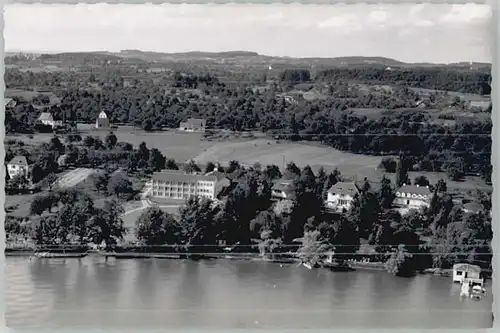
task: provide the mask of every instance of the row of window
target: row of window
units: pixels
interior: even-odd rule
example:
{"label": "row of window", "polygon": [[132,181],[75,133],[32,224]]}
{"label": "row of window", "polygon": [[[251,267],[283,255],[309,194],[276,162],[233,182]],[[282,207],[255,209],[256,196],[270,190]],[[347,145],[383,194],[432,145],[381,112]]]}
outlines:
{"label": "row of window", "polygon": [[178,192],[176,193],[183,192],[187,192],[196,193],[194,192],[203,193],[211,193],[212,191],[212,189],[207,189],[201,188],[203,189],[187,188],[176,188],[162,187],[154,186],[153,189],[153,191],[160,192]]}
{"label": "row of window", "polygon": [[400,197],[404,197],[416,199],[426,199],[428,198],[427,195],[416,194],[404,193],[397,192],[396,195],[396,196]]}
{"label": "row of window", "polygon": [[193,187],[197,187],[195,186],[202,187],[213,187],[214,183],[212,182],[201,182],[203,181],[195,182],[174,182],[162,180],[153,180],[153,184],[156,185],[161,185],[161,186],[165,185],[184,187],[188,187],[186,186]]}
{"label": "row of window", "polygon": [[[163,192],[153,191],[153,196],[157,197],[161,197],[175,199],[186,199],[190,197],[196,195],[193,193],[181,193]],[[206,193],[198,193],[199,196],[203,196],[211,198],[212,197],[210,194]]]}

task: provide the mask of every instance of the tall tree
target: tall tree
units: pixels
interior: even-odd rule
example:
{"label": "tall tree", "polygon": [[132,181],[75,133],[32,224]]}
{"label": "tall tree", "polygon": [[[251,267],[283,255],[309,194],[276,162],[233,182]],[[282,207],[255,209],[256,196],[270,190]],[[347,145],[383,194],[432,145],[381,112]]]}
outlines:
{"label": "tall tree", "polygon": [[403,155],[400,155],[396,168],[396,185],[399,187],[403,186],[403,184],[408,184],[409,182],[407,170],[405,163],[405,161]]}
{"label": "tall tree", "polygon": [[174,245],[180,243],[180,229],[177,222],[169,213],[165,212],[158,208],[154,207],[145,210],[135,222],[135,235],[140,242],[146,245]]}
{"label": "tall tree", "polygon": [[381,181],[380,189],[379,190],[377,194],[379,199],[380,205],[383,209],[387,209],[391,208],[394,200],[395,196],[394,192],[391,186],[391,180],[384,176]]}
{"label": "tall tree", "polygon": [[126,232],[121,216],[124,212],[123,208],[118,201],[113,199],[111,200],[105,201],[103,209],[97,209],[95,215],[91,218],[90,239],[94,244],[103,244],[107,247],[115,245],[121,240],[122,240]]}
{"label": "tall tree", "polygon": [[218,230],[214,224],[216,211],[212,207],[212,201],[202,198],[190,197],[183,206],[179,209],[180,216],[179,220],[181,244],[190,252],[200,252],[209,250],[211,245],[216,246],[218,234]]}

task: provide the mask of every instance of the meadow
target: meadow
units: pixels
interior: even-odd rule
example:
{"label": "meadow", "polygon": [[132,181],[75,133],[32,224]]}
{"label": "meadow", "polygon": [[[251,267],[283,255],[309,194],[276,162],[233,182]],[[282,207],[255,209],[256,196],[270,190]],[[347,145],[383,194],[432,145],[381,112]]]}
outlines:
{"label": "meadow", "polygon": [[[378,168],[382,157],[348,153],[318,144],[307,142],[290,142],[259,138],[255,139],[237,139],[214,141],[202,140],[202,135],[198,133],[182,133],[176,130],[171,130],[159,132],[148,132],[129,126],[121,126],[114,131],[119,141],[128,142],[137,148],[144,141],[148,148],[157,148],[167,157],[182,163],[192,159],[201,165],[211,162],[218,162],[224,165],[234,160],[245,166],[252,166],[257,162],[264,166],[274,164],[282,168],[292,161],[301,168],[309,164],[315,172],[321,167],[328,171],[337,168],[345,178],[362,180],[366,177],[373,182],[377,182],[384,176],[384,172]],[[489,189],[490,187],[477,177],[467,177],[465,181],[455,182],[447,179],[445,174],[441,172],[409,172],[412,180],[419,175],[424,175],[434,184],[442,177],[446,180],[450,188],[459,190],[475,188]],[[48,142],[53,135],[38,133],[29,138],[25,136],[8,136],[7,139],[12,138],[21,139],[27,143]],[[80,134],[83,136],[90,135],[103,138],[110,132],[92,129],[90,125],[79,125]],[[390,179],[394,176],[389,174]]]}

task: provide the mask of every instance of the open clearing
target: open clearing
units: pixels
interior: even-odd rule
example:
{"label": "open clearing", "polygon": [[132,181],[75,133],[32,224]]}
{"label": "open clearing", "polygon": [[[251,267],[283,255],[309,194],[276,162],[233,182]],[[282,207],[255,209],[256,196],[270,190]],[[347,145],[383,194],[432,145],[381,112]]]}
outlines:
{"label": "open clearing", "polygon": [[19,195],[5,195],[5,208],[8,208],[12,206],[17,207],[11,211],[7,212],[6,216],[7,215],[19,217],[30,217],[30,207],[31,203],[36,195],[37,194],[23,194]]}
{"label": "open clearing", "polygon": [[223,163],[227,163],[232,160],[240,161],[240,164],[250,166],[257,162],[263,165],[268,165],[273,164],[282,167],[288,163],[293,162],[297,165],[302,167],[308,165],[314,168],[324,167],[325,169],[330,170],[337,168],[342,172],[353,176],[357,174],[364,175],[372,174],[380,162],[381,157],[366,156],[346,153],[327,147],[304,143],[277,143],[273,140],[261,139],[236,142],[217,142],[210,148],[195,157],[194,161],[204,164],[210,161]]}
{"label": "open clearing", "polygon": [[44,92],[46,91],[41,92],[37,91],[20,89],[16,88],[7,88],[4,93],[4,97],[7,98],[20,97],[26,100],[26,101],[30,101],[35,97],[39,95],[44,95],[49,97],[50,98],[50,102],[48,106],[50,106],[56,104],[60,102],[60,99],[56,97],[55,93],[49,92]]}

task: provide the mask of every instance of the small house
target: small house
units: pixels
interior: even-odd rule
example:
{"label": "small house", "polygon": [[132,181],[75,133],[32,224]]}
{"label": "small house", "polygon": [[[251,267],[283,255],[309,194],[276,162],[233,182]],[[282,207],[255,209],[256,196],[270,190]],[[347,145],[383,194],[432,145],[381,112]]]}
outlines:
{"label": "small house", "polygon": [[462,208],[463,212],[475,214],[483,211],[484,213],[484,206],[481,204],[477,202],[469,202],[465,204],[464,204]]}
{"label": "small house", "polygon": [[355,197],[360,194],[358,186],[353,182],[339,182],[334,185],[328,190],[327,196],[325,204],[326,207],[337,212],[341,212],[350,210],[354,201]]}
{"label": "small house", "polygon": [[481,273],[481,269],[479,266],[465,263],[460,263],[453,266],[453,282],[462,283],[467,281],[475,285],[482,285],[484,280],[480,277]]}
{"label": "small house", "polygon": [[181,122],[179,128],[179,130],[189,132],[205,132],[206,128],[206,120],[202,119],[189,118],[186,122]]}
{"label": "small house", "polygon": [[61,118],[55,117],[52,113],[46,112],[42,112],[39,117],[37,121],[39,123],[54,128],[58,126],[62,126],[63,122]]}
{"label": "small house", "polygon": [[4,105],[6,110],[10,108],[11,108],[15,107],[17,103],[14,99],[10,98],[4,98]]}
{"label": "small house", "polygon": [[488,99],[486,100],[472,100],[468,102],[468,104],[469,108],[474,109],[478,109],[482,111],[484,111],[488,109],[491,105],[491,101]]}
{"label": "small house", "polygon": [[107,128],[105,129],[109,128],[110,124],[109,119],[104,111],[101,111],[96,120],[96,128],[98,129]]}
{"label": "small house", "polygon": [[281,179],[276,181],[271,190],[271,195],[273,199],[290,199],[291,195],[293,191],[293,180],[283,179]]}
{"label": "small house", "polygon": [[14,178],[14,177],[22,175],[22,176],[27,177],[29,172],[29,166],[27,160],[25,156],[17,156],[7,163],[7,171],[9,175],[10,178]]}

